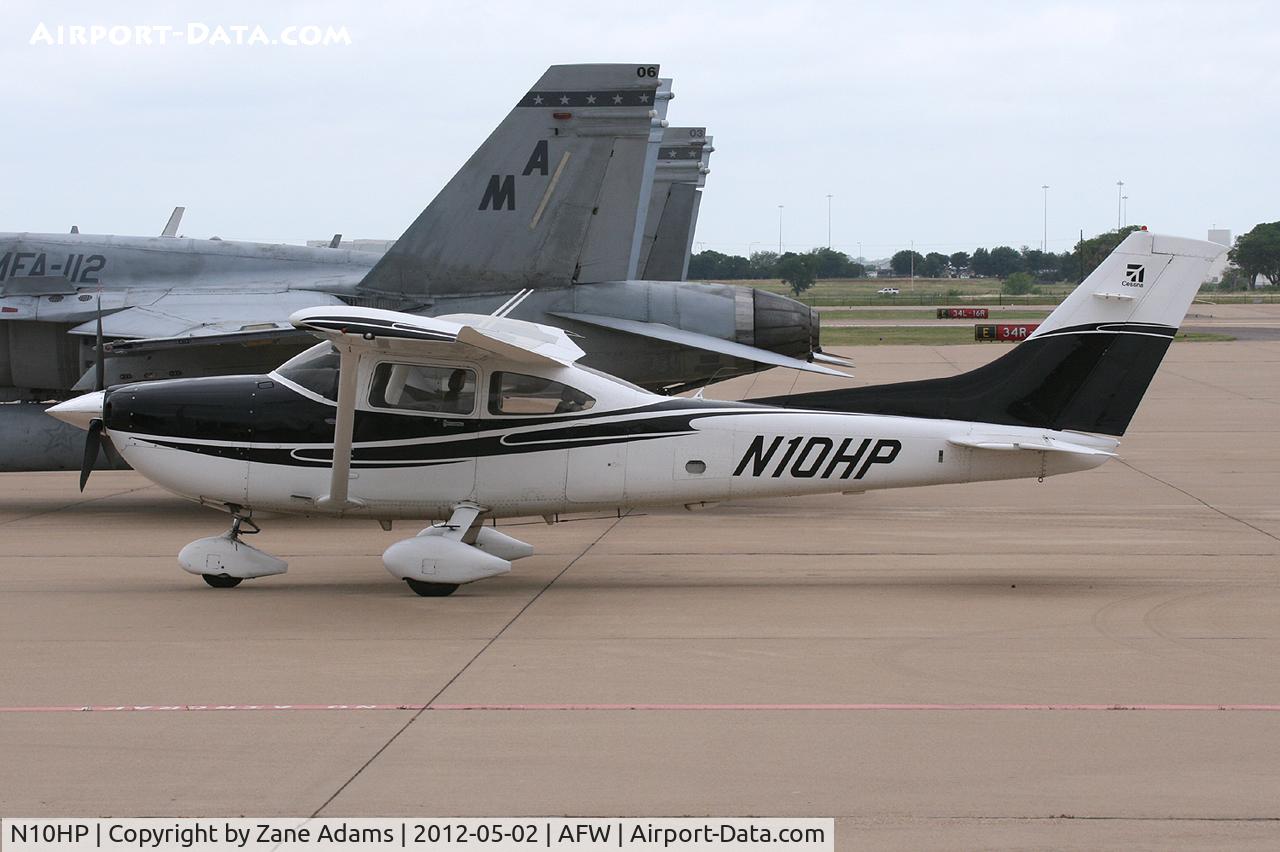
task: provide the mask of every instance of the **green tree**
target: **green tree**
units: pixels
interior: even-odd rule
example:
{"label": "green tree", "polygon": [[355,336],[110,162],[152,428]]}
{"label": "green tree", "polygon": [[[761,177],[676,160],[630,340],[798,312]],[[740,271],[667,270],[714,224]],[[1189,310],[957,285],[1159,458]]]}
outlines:
{"label": "green tree", "polygon": [[1015,272],[1004,280],[1002,287],[1002,293],[1009,295],[1025,295],[1031,293],[1035,280],[1032,275],[1026,272]]}
{"label": "green tree", "polygon": [[949,260],[950,265],[954,270],[958,272],[968,267],[970,263],[970,256],[967,252],[959,251],[950,255]]}
{"label": "green tree", "polygon": [[898,276],[906,276],[912,273],[913,268],[918,275],[925,258],[917,252],[910,250],[901,250],[893,255],[890,261],[891,270]]}
{"label": "green tree", "polygon": [[777,276],[790,287],[795,296],[799,296],[813,285],[816,279],[814,264],[812,255],[800,255],[788,251],[779,258],[776,264]]}
{"label": "green tree", "polygon": [[1263,275],[1274,285],[1280,285],[1280,222],[1258,224],[1251,230],[1237,239],[1235,245],[1228,254],[1228,259],[1245,273],[1249,289],[1253,289],[1255,280],[1258,275]]}
{"label": "green tree", "polygon": [[990,258],[991,274],[1000,277],[1005,277],[1022,270],[1022,257],[1014,248],[1007,246],[998,246],[990,250]]}
{"label": "green tree", "polygon": [[946,255],[936,252],[931,252],[925,255],[923,264],[917,268],[917,273],[925,277],[934,278],[945,277],[949,264],[949,259]]}
{"label": "green tree", "polygon": [[973,253],[970,262],[970,268],[975,275],[986,277],[994,274],[994,270],[991,260],[990,252],[985,248],[977,248]]}
{"label": "green tree", "polygon": [[757,251],[750,255],[750,266],[753,278],[767,278],[778,277],[778,273],[776,268],[779,257],[778,253],[767,251]]}
{"label": "green tree", "polygon": [[1242,269],[1230,265],[1223,273],[1215,289],[1221,292],[1243,291],[1249,289],[1254,277],[1246,274]]}
{"label": "green tree", "polygon": [[723,270],[729,260],[728,256],[713,250],[708,250],[691,255],[688,274],[690,278],[702,280],[725,277]]}
{"label": "green tree", "polygon": [[848,255],[830,248],[823,247],[814,249],[807,255],[811,258],[817,278],[823,279],[860,277],[856,269],[861,266],[854,263]]}
{"label": "green tree", "polygon": [[1078,243],[1074,258],[1077,268],[1071,274],[1071,278],[1086,277],[1131,233],[1141,228],[1134,224],[1115,231],[1109,231]]}

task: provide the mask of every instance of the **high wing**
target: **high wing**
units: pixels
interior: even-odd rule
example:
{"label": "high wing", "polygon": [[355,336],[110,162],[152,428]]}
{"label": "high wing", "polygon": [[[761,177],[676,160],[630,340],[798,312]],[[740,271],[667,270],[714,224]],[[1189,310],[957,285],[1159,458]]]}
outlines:
{"label": "high wing", "polygon": [[356,363],[361,350],[389,346],[399,351],[425,356],[468,357],[495,355],[509,360],[540,365],[570,365],[585,354],[560,328],[494,316],[458,314],[435,318],[414,316],[385,310],[349,307],[338,309],[308,309],[295,312],[289,319],[294,326],[333,342],[340,356],[330,493],[316,504],[323,507],[342,508],[353,505],[348,496],[357,378]]}
{"label": "high wing", "polygon": [[381,341],[393,341],[397,349],[426,356],[457,357],[479,357],[495,355],[512,360],[541,365],[570,365],[586,354],[561,329],[541,324],[502,317],[471,314],[456,314],[439,317],[424,317],[370,308],[343,307],[339,309],[319,308],[301,310],[291,316],[290,321],[295,327],[353,349],[378,347]]}
{"label": "high wing", "polygon": [[550,315],[569,320],[677,345],[710,351],[751,362],[846,378],[849,374],[813,363],[760,348],[663,324],[596,315],[568,312],[551,312]]}

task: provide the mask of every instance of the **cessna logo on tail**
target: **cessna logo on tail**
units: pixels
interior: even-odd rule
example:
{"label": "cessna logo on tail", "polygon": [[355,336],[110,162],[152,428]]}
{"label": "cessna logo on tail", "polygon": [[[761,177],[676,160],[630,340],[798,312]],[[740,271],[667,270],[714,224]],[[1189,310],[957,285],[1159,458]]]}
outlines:
{"label": "cessna logo on tail", "polygon": [[1144,273],[1145,269],[1144,265],[1136,263],[1130,263],[1126,266],[1124,286],[1143,287],[1144,281]]}
{"label": "cessna logo on tail", "polygon": [[[839,479],[862,479],[873,464],[888,464],[894,462],[902,447],[900,440],[880,439],[874,442],[869,438],[862,440],[854,452],[848,452],[855,439],[845,437],[837,448],[834,440],[826,437],[794,437],[785,440],[786,447],[768,475],[772,478],[779,478],[785,471],[795,478],[829,478],[840,468]],[[767,447],[765,435],[757,435],[735,469],[733,476],[741,476],[750,468],[749,475],[756,477],[765,475],[784,441],[784,436],[775,436]]]}
{"label": "cessna logo on tail", "polygon": [[[515,191],[515,174],[504,175],[494,174],[490,178],[480,202],[478,210],[516,210]],[[536,172],[544,177],[548,175],[549,163],[548,140],[539,140],[536,145],[522,173],[526,177]]]}

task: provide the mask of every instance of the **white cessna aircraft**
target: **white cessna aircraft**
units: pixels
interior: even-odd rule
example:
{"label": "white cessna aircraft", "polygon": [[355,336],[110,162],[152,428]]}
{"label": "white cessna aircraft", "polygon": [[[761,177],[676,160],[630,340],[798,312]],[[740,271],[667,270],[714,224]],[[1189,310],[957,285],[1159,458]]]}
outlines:
{"label": "white cessna aircraft", "polygon": [[64,402],[49,413],[89,430],[85,459],[92,463],[103,435],[136,470],[168,490],[233,514],[230,531],[189,544],[178,556],[183,568],[219,588],[286,571],[286,563],[244,543],[254,511],[353,518],[443,520],[384,551],[385,567],[422,596],[448,595],[462,584],[505,573],[533,548],[482,523],[486,519],[682,504],[691,508],[730,499],[826,493],[1054,475],[1096,467],[1110,458],[1199,287],[1224,248],[1216,244],[1138,232],[1131,234],[1025,341],[986,366],[952,377],[735,403],[659,396],[575,363],[583,353],[562,330],[501,316],[458,315],[432,318],[354,307],[321,307],[296,312],[291,321],[325,341],[266,375],[171,380],[121,386]]}

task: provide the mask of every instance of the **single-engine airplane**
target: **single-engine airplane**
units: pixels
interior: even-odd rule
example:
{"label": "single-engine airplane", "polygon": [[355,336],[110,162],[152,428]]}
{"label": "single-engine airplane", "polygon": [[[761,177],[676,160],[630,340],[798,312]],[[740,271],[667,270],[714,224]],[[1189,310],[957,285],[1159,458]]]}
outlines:
{"label": "single-engine airplane", "polygon": [[577,363],[583,352],[560,328],[495,315],[426,317],[369,308],[326,306],[296,311],[291,322],[324,340],[267,375],[186,379],[126,385],[61,403],[49,413],[89,430],[83,475],[87,475],[104,437],[137,471],[177,494],[231,512],[230,531],[191,543],[178,555],[182,567],[218,588],[285,571],[286,563],[243,542],[254,512],[369,518],[388,526],[394,518],[441,521],[384,551],[386,569],[424,597],[450,594],[462,584],[505,573],[533,548],[481,522],[487,519],[683,504],[692,508],[729,499],[828,493],[1056,475],[1096,467],[1111,458],[1191,302],[1223,246],[1142,232],[1132,233],[1024,342],[986,366],[952,377],[742,402],[659,396]]}

